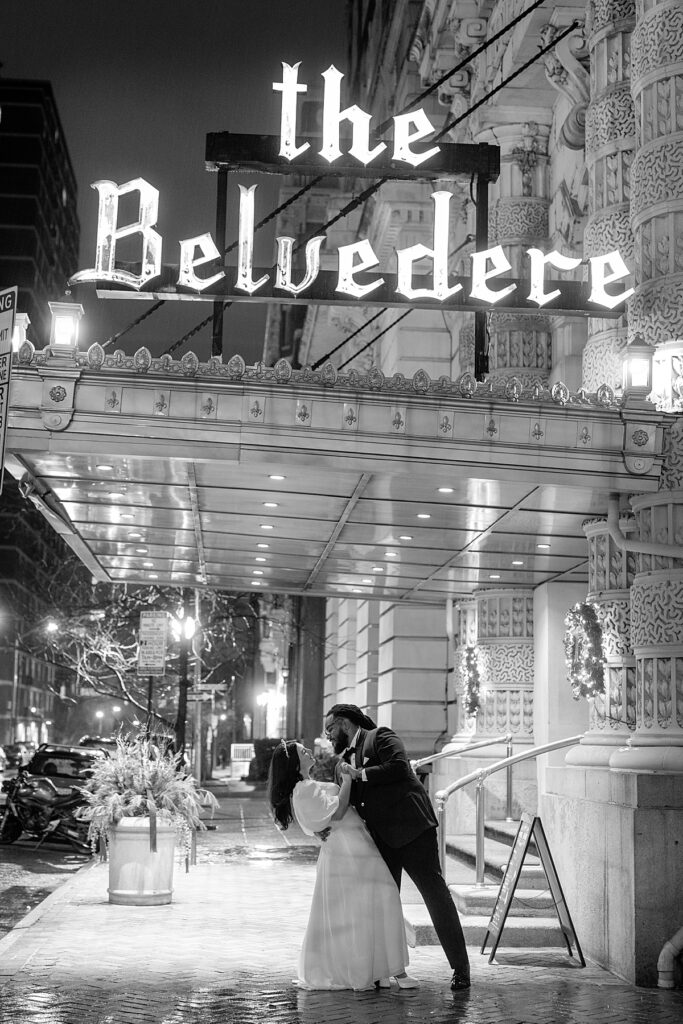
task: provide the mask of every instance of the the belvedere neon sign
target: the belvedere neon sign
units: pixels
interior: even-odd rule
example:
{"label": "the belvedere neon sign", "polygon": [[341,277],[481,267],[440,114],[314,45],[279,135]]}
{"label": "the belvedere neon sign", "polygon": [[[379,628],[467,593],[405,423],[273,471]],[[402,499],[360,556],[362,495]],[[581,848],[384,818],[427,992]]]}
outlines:
{"label": "the belvedere neon sign", "polygon": [[[562,286],[547,288],[546,267],[562,272],[575,271],[583,261],[554,251],[547,254],[536,248],[528,248],[529,280],[517,283],[503,277],[512,270],[501,244],[471,254],[471,279],[467,279],[468,295],[462,279],[451,279],[448,272],[450,191],[440,189],[431,194],[434,207],[432,245],[417,244],[395,251],[397,270],[391,289],[403,302],[452,305],[453,296],[459,295],[461,308],[467,308],[467,300],[496,307],[522,286],[525,305],[540,308],[559,299]],[[74,274],[69,283],[107,283],[137,291],[150,291],[162,272],[162,237],[156,230],[160,192],[141,177],[120,185],[106,179],[92,183],[99,196],[95,267]],[[316,301],[316,283],[321,275],[320,255],[325,236],[309,239],[305,247],[305,269],[293,277],[294,237],[276,237],[277,257],[274,269],[254,276],[253,253],[256,185],[239,187],[239,236],[234,298],[259,298],[275,291],[282,301]],[[371,115],[354,105],[341,110],[341,73],[332,65],[322,76],[324,82],[322,140],[319,156],[330,165],[349,156],[366,166],[385,154],[388,146],[383,141],[371,146]],[[386,293],[388,275],[374,274],[380,264],[368,238],[338,247],[334,294],[341,300],[371,301]],[[201,278],[196,270],[207,264],[222,267],[222,256],[209,232],[181,241],[177,287],[202,298],[217,293],[226,294],[225,269]],[[297,97],[308,88],[297,80],[299,65],[283,64],[282,82],[273,83],[273,89],[282,95],[279,157],[296,170],[298,161],[310,148],[310,142],[297,140]],[[621,282],[631,274],[618,251],[588,258],[589,278],[588,302],[599,309],[616,310],[634,292],[632,287],[608,292],[606,287]],[[416,168],[440,154],[439,145],[416,152],[413,144],[424,141],[435,131],[423,109],[393,117],[393,161]],[[140,273],[116,266],[116,242],[131,235],[141,236]],[[119,198],[133,192],[139,192],[138,221],[118,227]],[[345,121],[352,127],[351,144],[342,154],[340,128]],[[416,274],[416,263],[430,261],[432,275]],[[487,283],[498,278],[503,287],[493,288]]]}

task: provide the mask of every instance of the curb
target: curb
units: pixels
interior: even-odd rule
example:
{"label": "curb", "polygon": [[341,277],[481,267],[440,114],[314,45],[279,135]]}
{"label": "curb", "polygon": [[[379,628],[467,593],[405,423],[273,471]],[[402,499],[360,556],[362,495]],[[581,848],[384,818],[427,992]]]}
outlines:
{"label": "curb", "polygon": [[30,928],[39,921],[50,908],[64,897],[65,891],[75,885],[81,874],[94,868],[100,861],[94,856],[90,861],[75,871],[67,880],[62,883],[14,925],[12,929],[5,936],[0,939],[0,961],[2,961],[4,953]]}

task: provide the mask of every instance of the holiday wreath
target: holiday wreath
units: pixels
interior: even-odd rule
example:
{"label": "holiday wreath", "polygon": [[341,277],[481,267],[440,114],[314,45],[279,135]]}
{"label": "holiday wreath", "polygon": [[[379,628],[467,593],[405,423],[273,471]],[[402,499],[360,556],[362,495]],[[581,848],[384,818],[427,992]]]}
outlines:
{"label": "holiday wreath", "polygon": [[574,699],[578,701],[581,697],[592,698],[604,694],[604,673],[601,629],[594,606],[586,603],[579,603],[569,610],[565,619],[566,631],[564,637],[564,643],[569,682],[572,688]]}

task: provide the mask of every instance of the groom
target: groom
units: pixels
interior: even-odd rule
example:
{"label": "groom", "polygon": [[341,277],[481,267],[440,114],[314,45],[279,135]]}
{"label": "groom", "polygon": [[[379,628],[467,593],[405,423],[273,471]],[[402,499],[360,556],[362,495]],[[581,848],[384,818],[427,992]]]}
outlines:
{"label": "groom", "polygon": [[325,720],[325,733],[332,742],[335,753],[343,756],[338,767],[341,772],[350,774],[353,780],[351,802],[366,823],[377,846],[399,888],[404,868],[423,897],[440,942],[453,971],[451,989],[457,991],[470,988],[469,960],[459,916],[440,868],[436,832],[437,820],[427,793],[411,768],[403,742],[393,731],[385,727],[375,728],[374,722],[355,705],[337,704],[328,711]]}

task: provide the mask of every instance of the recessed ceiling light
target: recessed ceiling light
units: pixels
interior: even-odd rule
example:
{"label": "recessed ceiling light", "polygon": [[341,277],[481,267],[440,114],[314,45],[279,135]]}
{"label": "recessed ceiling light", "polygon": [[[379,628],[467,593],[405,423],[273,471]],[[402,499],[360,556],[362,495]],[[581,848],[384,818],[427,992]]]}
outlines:
{"label": "recessed ceiling light", "polygon": [[262,542],[257,544],[257,548],[262,549],[267,549],[269,548],[269,544]]}
{"label": "recessed ceiling light", "polygon": [[124,493],[120,491],[111,491],[113,492],[109,492],[109,496],[113,498],[121,498],[126,497]]}
{"label": "recessed ceiling light", "polygon": [[431,515],[426,513],[420,513],[416,515],[418,519],[426,520],[431,518]]}
{"label": "recessed ceiling light", "polygon": [[361,588],[352,588],[352,593],[361,593],[363,592],[359,589]]}
{"label": "recessed ceiling light", "polygon": [[399,557],[398,556],[397,552],[393,551],[386,551],[385,553],[386,557],[393,558]]}
{"label": "recessed ceiling light", "polygon": [[135,548],[136,553],[141,554],[147,554],[149,550],[145,547],[137,547],[139,548]]}
{"label": "recessed ceiling light", "polygon": [[382,566],[374,566],[371,571],[375,572],[380,573],[384,571]]}
{"label": "recessed ceiling light", "polygon": [[142,540],[142,534],[140,533],[131,533],[127,536],[129,540]]}
{"label": "recessed ceiling light", "polygon": [[260,528],[264,530],[271,530],[274,528],[273,525],[269,524],[262,524],[261,523]]}
{"label": "recessed ceiling light", "polygon": [[550,544],[544,543],[539,543],[536,545],[538,549],[548,549],[550,548]]}
{"label": "recessed ceiling light", "polygon": [[515,566],[521,566],[524,564],[523,560],[513,560],[511,564]]}
{"label": "recessed ceiling light", "polygon": [[501,578],[499,574],[490,574],[489,577],[489,579],[499,579]]}
{"label": "recessed ceiling light", "polygon": [[143,567],[149,568],[153,568],[154,563],[150,561],[146,561],[144,562],[143,563]]}
{"label": "recessed ceiling light", "polygon": [[262,563],[266,562],[266,558],[263,556],[256,556],[254,561]]}
{"label": "recessed ceiling light", "polygon": [[98,470],[105,471],[109,471],[113,470],[113,466],[106,464],[97,464],[96,467]]}
{"label": "recessed ceiling light", "polygon": [[262,585],[264,581],[260,580],[255,580],[251,581],[252,585],[257,586],[258,586]]}
{"label": "recessed ceiling light", "polygon": [[438,489],[438,493],[446,494],[450,494],[453,493],[454,488],[448,487],[439,487]]}
{"label": "recessed ceiling light", "polygon": [[264,574],[263,570],[255,569],[253,570],[252,571],[252,575],[258,576],[262,576]]}
{"label": "recessed ceiling light", "polygon": [[264,507],[271,508],[277,508],[279,504],[272,502],[264,502]]}
{"label": "recessed ceiling light", "polygon": [[286,478],[285,476],[276,474],[269,475],[269,479],[279,481],[285,480]]}
{"label": "recessed ceiling light", "polygon": [[119,514],[119,519],[133,520],[135,516],[131,513],[123,513],[123,512]]}
{"label": "recessed ceiling light", "polygon": [[399,539],[403,541],[409,541],[413,539],[412,535],[400,535]]}
{"label": "recessed ceiling light", "polygon": [[149,579],[159,579],[158,574],[154,573],[151,573],[147,575]]}
{"label": "recessed ceiling light", "polygon": [[373,579],[369,578],[364,578],[360,581],[364,584],[371,584],[374,582]]}

